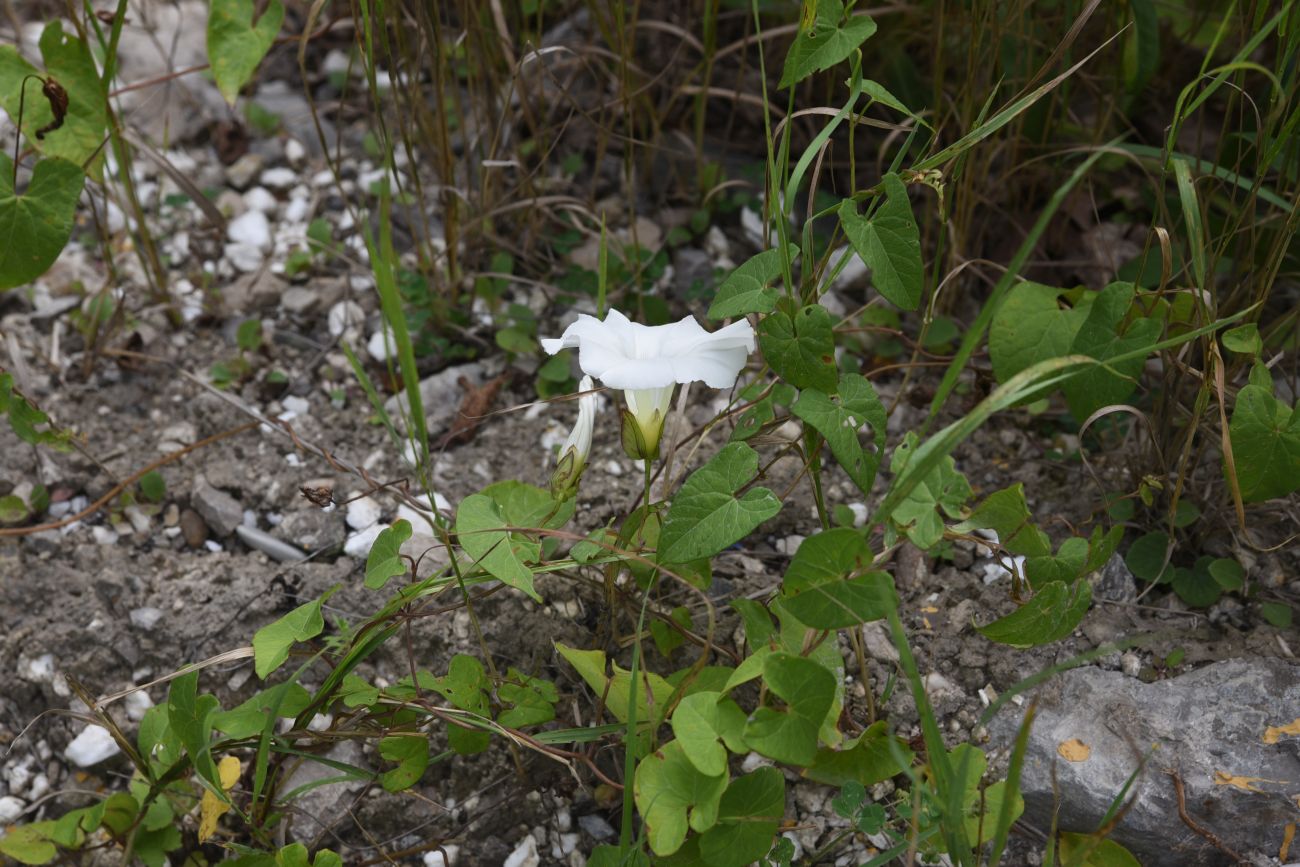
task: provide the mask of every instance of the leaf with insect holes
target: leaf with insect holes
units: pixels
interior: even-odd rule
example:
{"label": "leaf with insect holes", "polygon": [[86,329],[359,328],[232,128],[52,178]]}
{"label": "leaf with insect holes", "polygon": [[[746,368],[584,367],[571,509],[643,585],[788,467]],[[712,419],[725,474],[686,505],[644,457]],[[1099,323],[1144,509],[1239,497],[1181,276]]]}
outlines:
{"label": "leaf with insect holes", "polygon": [[[1057,300],[1065,290],[1032,282],[1021,282],[1009,290],[990,323],[988,340],[990,360],[997,380],[1003,384],[1016,374],[1045,359],[1068,355],[1074,339],[1086,316],[1086,309],[1081,307],[1062,309]],[[1042,395],[1036,394],[1026,398],[1026,402]]]}
{"label": "leaf with insect holes", "polygon": [[[43,75],[9,46],[0,46],[0,105],[11,118],[18,118],[22,108],[23,132],[27,143],[44,156],[64,158],[79,168],[89,160],[87,171],[96,181],[102,180],[103,152],[107,126],[106,99],[102,77],[85,43],[74,34],[64,32],[62,22],[56,18],[45,26],[39,40],[39,48],[45,65],[44,76],[54,80],[67,96],[67,109],[62,124],[53,130],[54,113],[49,100],[42,92],[42,83],[35,79],[24,80],[27,75]],[[42,130],[47,130],[40,138],[36,135]]]}
{"label": "leaf with insect holes", "polygon": [[713,776],[703,774],[688,760],[679,741],[671,741],[638,763],[634,778],[634,800],[645,824],[648,842],[653,852],[659,856],[671,855],[681,847],[689,829],[704,833],[717,822],[721,797],[727,786],[726,773]]}
{"label": "leaf with insect holes", "polygon": [[839,211],[842,228],[853,247],[871,269],[873,285],[885,298],[902,309],[913,310],[919,306],[923,288],[923,266],[918,228],[905,185],[895,173],[889,173],[883,178],[886,200],[870,219],[860,215],[853,200],[845,199]]}
{"label": "leaf with insect holes", "polygon": [[817,72],[828,69],[848,58],[850,54],[875,33],[877,27],[873,19],[865,15],[853,16],[844,21],[844,8],[841,0],[815,0],[815,17],[809,26],[802,27],[788,51],[779,84],[779,88],[786,88]]}
{"label": "leaf with insect holes", "polygon": [[[719,287],[707,314],[710,319],[722,319],[752,313],[766,313],[773,310],[780,292],[769,284],[782,274],[782,252],[776,248],[758,253],[733,271]],[[792,261],[800,252],[798,246],[792,243],[787,246],[786,256]]]}
{"label": "leaf with insect holes", "polygon": [[743,538],[762,523],[778,513],[782,504],[767,488],[751,488],[738,498],[736,493],[754,478],[758,470],[758,454],[744,443],[731,443],[690,476],[675,496],[660,534],[658,554],[664,562],[683,563],[711,556]]}
{"label": "leaf with insect holes", "polygon": [[838,377],[834,355],[834,340],[831,316],[823,306],[813,304],[792,313],[792,306],[783,300],[774,312],[765,317],[760,324],[758,341],[764,357],[773,370],[790,384],[800,388],[812,387],[828,394],[837,389]]}
{"label": "leaf with insect holes", "polygon": [[986,637],[996,642],[1016,647],[1029,647],[1052,642],[1068,636],[1083,618],[1091,602],[1091,588],[1087,580],[1078,580],[1071,585],[1057,581],[1048,583],[1039,588],[1032,599],[1010,614],[978,629]]}
{"label": "leaf with insect holes", "polygon": [[6,155],[0,153],[0,239],[0,291],[28,283],[45,272],[56,260],[71,236],[76,208],[84,183],[84,176],[76,164],[60,158],[46,158],[37,162],[26,190],[19,194],[12,184],[13,161]]}
{"label": "leaf with insect holes", "polygon": [[383,738],[379,742],[379,751],[381,758],[392,762],[396,762],[398,766],[383,773],[380,779],[384,790],[390,792],[399,792],[410,788],[422,777],[429,763],[429,743],[427,737],[418,733],[407,735],[396,735]]}
{"label": "leaf with insect holes", "polygon": [[864,448],[858,438],[858,430],[865,425],[871,429],[879,446],[884,442],[887,418],[885,410],[869,381],[859,374],[843,374],[838,381],[838,396],[832,397],[812,387],[803,390],[791,409],[792,413],[810,425],[825,438],[833,455],[857,487],[865,493],[870,493],[881,459],[879,449]]}
{"label": "leaf with insect holes", "polygon": [[1300,488],[1300,412],[1275,398],[1267,389],[1257,385],[1246,385],[1238,393],[1230,424],[1230,435],[1238,485],[1244,502],[1254,502],[1283,497]]}
{"label": "leaf with insect holes", "polygon": [[281,0],[269,0],[259,18],[254,18],[256,10],[262,6],[254,0],[211,0],[207,30],[207,48],[214,78],[223,97],[233,105],[240,90],[249,80],[273,44],[283,22],[285,11]]}
{"label": "leaf with insect holes", "polygon": [[392,578],[406,574],[407,565],[400,555],[402,545],[412,537],[412,525],[404,519],[400,519],[379,533],[367,554],[365,584],[368,589],[379,590]]}
{"label": "leaf with insect holes", "polygon": [[279,718],[294,718],[310,704],[311,696],[303,686],[288,680],[259,692],[235,708],[214,713],[212,719],[213,728],[234,738],[244,738],[251,737],[266,729],[270,721]]}

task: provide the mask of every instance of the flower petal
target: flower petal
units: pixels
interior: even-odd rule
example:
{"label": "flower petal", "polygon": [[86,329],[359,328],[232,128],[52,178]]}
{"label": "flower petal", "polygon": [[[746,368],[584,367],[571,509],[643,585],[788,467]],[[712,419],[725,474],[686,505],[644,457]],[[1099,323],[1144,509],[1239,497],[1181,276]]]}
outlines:
{"label": "flower petal", "polygon": [[547,352],[553,354],[565,348],[579,348],[579,364],[584,373],[600,379],[606,386],[623,389],[649,389],[701,381],[714,388],[731,388],[755,345],[754,331],[747,321],[741,320],[712,333],[707,331],[691,316],[674,323],[652,327],[632,322],[618,311],[611,309],[603,322],[585,314],[567,328],[560,339],[543,339],[541,343]]}

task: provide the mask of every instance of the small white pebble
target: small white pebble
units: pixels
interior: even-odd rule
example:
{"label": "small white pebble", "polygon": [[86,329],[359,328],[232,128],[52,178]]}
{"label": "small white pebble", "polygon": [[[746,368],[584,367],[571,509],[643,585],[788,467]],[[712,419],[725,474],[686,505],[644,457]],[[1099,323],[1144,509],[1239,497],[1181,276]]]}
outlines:
{"label": "small white pebble", "polygon": [[344,545],[344,554],[359,559],[366,558],[375,540],[383,530],[389,527],[385,524],[375,524],[348,537]]}
{"label": "small white pebble", "polygon": [[104,761],[120,752],[120,748],[108,730],[98,725],[89,725],[68,745],[63,754],[72,763],[83,768],[91,767]]}
{"label": "small white pebble", "polygon": [[290,168],[281,167],[275,167],[263,172],[260,179],[263,184],[272,189],[287,189],[297,184],[298,174]]}
{"label": "small white pebble", "polygon": [[382,515],[382,508],[379,503],[370,497],[362,497],[348,503],[347,508],[346,521],[349,527],[355,530],[364,530],[376,524]]}
{"label": "small white pebble", "polygon": [[0,799],[0,827],[6,826],[16,823],[23,814],[25,809],[25,803],[19,798],[12,796],[6,796]]}

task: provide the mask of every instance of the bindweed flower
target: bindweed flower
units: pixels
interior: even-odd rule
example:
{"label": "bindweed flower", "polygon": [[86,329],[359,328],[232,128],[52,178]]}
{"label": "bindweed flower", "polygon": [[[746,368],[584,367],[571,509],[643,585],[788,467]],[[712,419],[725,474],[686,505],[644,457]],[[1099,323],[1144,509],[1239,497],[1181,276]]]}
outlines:
{"label": "bindweed flower", "polygon": [[711,333],[704,330],[691,316],[664,326],[648,326],[629,321],[623,314],[611,309],[603,322],[584,313],[557,339],[542,339],[542,347],[551,355],[567,348],[579,348],[579,364],[585,375],[600,379],[606,386],[623,390],[628,407],[623,413],[623,446],[631,458],[649,460],[657,457],[659,442],[675,386],[700,381],[713,388],[731,388],[755,345],[753,329],[744,319]]}
{"label": "bindweed flower", "polygon": [[592,390],[594,386],[591,376],[584,376],[579,387],[581,394],[578,401],[578,417],[573,428],[560,449],[556,468],[551,477],[551,492],[557,500],[566,500],[575,494],[591,448],[597,400],[597,394]]}

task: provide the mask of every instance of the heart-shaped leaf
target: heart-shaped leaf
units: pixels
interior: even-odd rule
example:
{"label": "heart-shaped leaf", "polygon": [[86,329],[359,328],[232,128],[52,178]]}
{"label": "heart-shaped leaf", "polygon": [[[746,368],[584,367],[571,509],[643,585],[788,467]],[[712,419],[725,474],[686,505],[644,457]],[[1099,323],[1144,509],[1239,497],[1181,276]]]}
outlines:
{"label": "heart-shaped leaf", "polygon": [[71,236],[76,206],[84,183],[84,176],[76,164],[60,158],[41,159],[35,166],[28,188],[20,195],[12,185],[12,159],[0,153],[0,236],[4,241],[0,246],[0,290],[26,284],[43,274],[56,260]]}
{"label": "heart-shaped leaf", "polygon": [[634,797],[636,805],[644,820],[650,848],[658,855],[669,855],[677,851],[685,840],[688,828],[700,832],[706,831],[717,822],[720,801],[727,784],[726,773],[711,777],[701,773],[687,758],[680,743],[672,741],[638,763],[634,779]]}
{"label": "heart-shaped leaf", "polygon": [[812,387],[828,393],[835,391],[838,381],[834,355],[834,343],[831,316],[823,306],[813,304],[791,313],[792,305],[782,302],[775,311],[763,319],[759,327],[759,344],[765,358],[774,371],[789,383],[799,388]]}
{"label": "heart-shaped leaf", "polygon": [[840,207],[839,215],[845,234],[854,248],[871,269],[873,286],[888,300],[904,310],[915,310],[919,305],[923,288],[923,264],[921,255],[919,231],[904,184],[896,174],[890,173],[883,178],[886,201],[870,219],[858,214],[856,202],[847,199]]}
{"label": "heart-shaped leaf", "polygon": [[759,456],[745,443],[731,443],[723,448],[714,458],[691,475],[674,498],[659,538],[659,557],[664,562],[681,563],[712,556],[747,535],[760,524],[780,512],[781,502],[766,488],[753,488],[738,498],[736,493],[756,476]]}
{"label": "heart-shaped leaf", "polygon": [[257,3],[253,0],[211,0],[207,31],[207,48],[214,78],[222,95],[233,105],[240,90],[251,77],[273,44],[283,22],[285,11],[281,0],[270,0],[261,16],[254,20]]}
{"label": "heart-shaped leaf", "polygon": [[[722,319],[752,313],[767,313],[774,309],[780,291],[768,284],[781,275],[781,250],[771,249],[759,253],[734,270],[719,287],[707,316],[712,319]],[[791,242],[788,246],[786,255],[792,260],[799,255],[799,247]]]}

